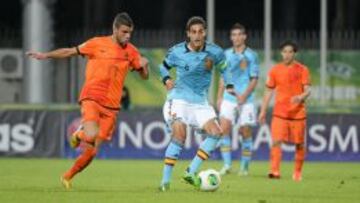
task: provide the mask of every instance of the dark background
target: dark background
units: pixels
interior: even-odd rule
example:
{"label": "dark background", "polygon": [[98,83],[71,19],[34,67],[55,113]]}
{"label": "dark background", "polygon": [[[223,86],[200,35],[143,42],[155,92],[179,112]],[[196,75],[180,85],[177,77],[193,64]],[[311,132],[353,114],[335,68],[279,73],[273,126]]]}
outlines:
{"label": "dark background", "polygon": [[[144,29],[179,29],[184,27],[184,24],[189,17],[195,15],[206,17],[206,0],[100,0],[58,0],[54,2],[53,12],[55,21],[54,26],[56,30],[87,28],[91,28],[96,27],[100,29],[109,27],[115,14],[122,11],[127,11],[132,17],[136,24],[137,28]],[[273,30],[292,30],[299,31],[319,29],[320,13],[320,0],[273,0]],[[263,0],[218,0],[216,3],[216,29],[227,29],[236,21],[243,23],[251,30],[263,30]],[[356,30],[360,29],[360,1],[356,0],[328,0],[328,25],[330,30],[344,29],[351,30]],[[22,4],[20,0],[4,1],[0,9],[0,28],[5,29],[20,30],[22,26]]]}

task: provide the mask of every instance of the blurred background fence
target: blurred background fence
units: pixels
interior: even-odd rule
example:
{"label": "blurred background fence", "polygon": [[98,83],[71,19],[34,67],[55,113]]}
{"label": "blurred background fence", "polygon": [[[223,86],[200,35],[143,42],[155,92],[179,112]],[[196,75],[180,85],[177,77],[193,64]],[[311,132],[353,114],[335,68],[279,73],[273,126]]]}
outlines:
{"label": "blurred background fence", "polygon": [[[136,29],[132,38],[133,43],[142,48],[168,48],[175,43],[185,39],[185,34],[184,30],[178,29],[173,29],[169,30],[165,29],[157,30],[145,29]],[[284,39],[292,39],[298,42],[298,43],[302,49],[319,49],[320,43],[320,36],[318,30],[308,30],[304,31],[288,30],[274,30],[272,34],[272,43],[275,49]],[[360,50],[360,30],[335,30],[328,33],[328,49],[333,50]],[[63,30],[56,33],[55,38],[55,46],[74,46],[93,36],[100,35],[105,35],[110,33],[109,29],[104,30],[92,29],[79,29],[77,30]],[[0,28],[0,48],[22,48],[22,31],[20,30],[7,28]],[[264,34],[262,30],[248,30],[249,47],[250,46],[256,49],[264,49]],[[215,34],[215,41],[220,45],[226,47],[230,46],[229,35],[229,30],[217,30]]]}
{"label": "blurred background fence", "polygon": [[[311,71],[314,88],[312,99],[309,104],[310,111],[333,112],[358,112],[360,108],[360,65],[356,62],[360,55],[360,31],[350,30],[334,31],[329,33],[328,68],[327,66],[329,76],[326,85],[327,96],[325,104],[321,105],[319,101],[320,97],[319,82],[320,57],[319,52],[319,32],[313,31],[298,32],[294,31],[274,31],[272,39],[273,49],[273,63],[280,59],[276,48],[283,39],[294,39],[299,43],[301,50],[298,56],[299,60],[308,65]],[[162,61],[167,49],[176,43],[185,39],[184,30],[139,30],[135,31],[132,40],[151,61],[151,75],[149,81],[142,81],[135,75],[130,73],[126,83],[130,87],[130,93],[133,107],[160,107],[164,101],[166,93],[159,79],[158,66]],[[0,91],[2,95],[0,103],[5,104],[22,103],[24,99],[24,67],[23,63],[24,55],[21,45],[22,44],[20,30],[0,29],[0,76]],[[84,79],[85,58],[79,57],[74,57],[66,60],[52,60],[51,72],[54,77],[50,82],[52,103],[64,103],[75,104]],[[76,30],[66,30],[55,33],[54,47],[67,47],[76,46],[92,36],[109,34],[109,30],[83,29]],[[264,37],[262,31],[250,30],[248,38],[249,46],[258,51],[261,64],[261,78],[257,96],[259,103],[261,98],[267,67],[264,67],[263,52]],[[215,40],[218,44],[225,48],[230,46],[228,30],[217,30]]]}

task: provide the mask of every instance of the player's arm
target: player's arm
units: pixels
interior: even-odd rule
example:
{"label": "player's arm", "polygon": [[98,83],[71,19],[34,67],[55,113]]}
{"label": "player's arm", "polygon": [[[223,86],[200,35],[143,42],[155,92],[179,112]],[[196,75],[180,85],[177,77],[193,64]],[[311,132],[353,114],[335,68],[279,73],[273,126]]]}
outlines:
{"label": "player's arm", "polygon": [[293,103],[301,103],[305,102],[310,95],[311,93],[311,86],[309,85],[304,85],[304,92],[301,94],[293,97],[292,100]]}
{"label": "player's arm", "polygon": [[167,90],[172,90],[170,89],[174,88],[174,84],[173,80],[170,75],[170,70],[175,67],[176,67],[176,61],[178,60],[176,56],[175,49],[176,48],[171,48],[168,52],[162,64],[159,66],[161,78],[163,83],[165,86]]}
{"label": "player's arm", "polygon": [[169,90],[173,88],[174,87],[174,83],[170,75],[170,72],[169,72],[172,67],[165,61],[167,60],[164,60],[162,64],[160,66],[160,73],[162,80],[163,84],[165,85],[167,90]]}
{"label": "player's arm", "polygon": [[258,57],[256,53],[254,53],[250,59],[249,70],[250,82],[243,94],[237,96],[239,104],[243,104],[251,93],[253,92],[258,82],[259,72],[259,66]]}
{"label": "player's arm", "polygon": [[73,48],[62,48],[47,52],[42,52],[30,51],[26,52],[26,55],[32,58],[34,58],[39,60],[50,59],[48,58],[56,59],[67,58],[78,54],[78,52],[76,48],[75,47]]}
{"label": "player's arm", "polygon": [[140,57],[140,67],[142,68],[137,69],[138,72],[140,76],[143,80],[147,80],[149,77],[149,63],[148,59],[144,57]]}
{"label": "player's arm", "polygon": [[265,124],[266,120],[266,113],[272,96],[275,88],[277,84],[276,83],[275,69],[273,68],[269,71],[266,83],[266,88],[264,94],[262,103],[260,111],[258,120],[260,124]]}
{"label": "player's arm", "polygon": [[220,109],[220,107],[223,99],[224,89],[225,89],[224,86],[224,82],[222,78],[221,79],[220,77],[218,86],[217,101],[217,107],[219,111]]}
{"label": "player's arm", "polygon": [[234,87],[232,80],[232,76],[230,72],[231,71],[227,71],[228,65],[228,60],[227,62],[223,52],[219,53],[221,54],[218,54],[215,66],[217,70],[219,70],[222,76],[223,80],[223,85],[224,89],[222,90],[226,90],[229,94],[231,94],[235,96],[235,92]]}
{"label": "player's arm", "polygon": [[304,92],[301,96],[302,100],[305,101],[307,100],[311,93],[311,86],[309,85],[304,85]]}
{"label": "player's arm", "polygon": [[140,52],[135,48],[134,46],[130,53],[132,57],[131,58],[130,63],[131,71],[136,71],[143,80],[147,80],[149,77],[149,61],[146,57],[142,56]]}
{"label": "player's arm", "polygon": [[248,97],[254,90],[258,82],[258,78],[256,77],[252,77],[250,80],[250,82],[243,94],[239,95],[237,95],[237,97],[239,104],[241,104],[245,103],[245,102]]}
{"label": "player's arm", "polygon": [[264,94],[262,103],[259,115],[259,117],[258,119],[260,124],[265,124],[266,120],[266,112],[268,107],[273,94],[273,89],[268,87],[266,87]]}
{"label": "player's arm", "polygon": [[292,102],[297,104],[304,103],[310,95],[311,93],[311,88],[310,75],[307,67],[305,67],[303,73],[302,77],[303,93],[299,95],[295,96],[292,98],[291,99]]}

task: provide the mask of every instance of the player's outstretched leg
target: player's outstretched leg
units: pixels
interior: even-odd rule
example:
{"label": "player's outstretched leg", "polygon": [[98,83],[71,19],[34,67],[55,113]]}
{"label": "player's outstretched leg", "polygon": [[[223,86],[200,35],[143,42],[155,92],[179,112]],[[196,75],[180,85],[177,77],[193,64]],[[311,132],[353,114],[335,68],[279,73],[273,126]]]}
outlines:
{"label": "player's outstretched leg", "polygon": [[224,165],[223,166],[220,171],[219,170],[220,175],[224,175],[230,173],[232,161],[231,158],[231,137],[228,135],[224,135],[220,140],[220,150]]}
{"label": "player's outstretched leg", "polygon": [[163,170],[163,174],[161,182],[159,189],[159,191],[166,191],[170,189],[170,184],[173,168],[176,163],[181,152],[183,148],[183,143],[177,140],[173,139],[168,146],[165,153],[164,166]]}
{"label": "player's outstretched leg", "polygon": [[251,159],[253,147],[252,132],[251,127],[249,126],[244,126],[240,128],[240,130],[243,138],[242,141],[242,148],[240,164],[240,170],[239,175],[244,175],[244,176],[248,175],[249,171],[249,167]]}
{"label": "player's outstretched leg", "polygon": [[61,182],[66,189],[70,189],[71,187],[71,182],[74,176],[88,166],[96,155],[97,153],[97,149],[100,145],[101,144],[101,140],[97,138],[99,131],[98,123],[93,121],[88,121],[83,123],[83,129],[79,130],[77,134],[74,136],[79,136],[78,138],[82,140],[84,142],[84,146],[82,150],[82,152],[77,158],[74,164],[68,171],[63,174],[61,178]]}
{"label": "player's outstretched leg", "polygon": [[[220,143],[220,150],[223,161],[223,167],[219,170],[220,175],[224,175],[228,173],[230,173],[231,169],[232,162],[231,155],[231,138],[230,133],[232,126],[232,122],[233,118],[228,119],[227,117],[226,119],[224,114],[220,119],[220,124],[221,128],[223,131],[223,135],[220,140],[219,145]],[[224,105],[221,109],[221,111],[225,111],[226,109]],[[234,107],[229,109],[233,109],[234,111]]]}
{"label": "player's outstretched leg", "polygon": [[79,146],[82,141],[89,144],[93,144],[95,142],[95,138],[91,136],[87,136],[84,131],[84,128],[81,124],[76,131],[71,135],[69,142],[70,147],[75,149],[76,148]]}
{"label": "player's outstretched leg", "polygon": [[221,131],[220,127],[218,127],[217,123],[213,122],[214,126],[210,124],[209,128],[211,129],[207,130],[206,128],[204,129],[208,132],[216,132],[209,135],[207,135],[207,136],[203,142],[201,143],[196,155],[193,159],[186,171],[184,176],[183,177],[184,180],[188,183],[196,187],[197,188],[199,188],[200,184],[200,180],[198,176],[196,174],[202,163],[204,161],[208,159],[212,151],[215,149],[218,142],[220,138],[220,136],[215,136],[217,135],[215,134],[220,135]]}
{"label": "player's outstretched leg", "polygon": [[244,176],[248,175],[249,171],[249,167],[251,159],[252,154],[253,142],[251,136],[250,138],[244,139],[242,141],[242,148],[240,164],[240,175],[244,175]]}
{"label": "player's outstretched leg", "polygon": [[270,172],[268,175],[269,178],[274,179],[279,179],[280,177],[280,165],[282,157],[281,142],[279,141],[274,141],[270,151]]}
{"label": "player's outstretched leg", "polygon": [[295,156],[294,161],[295,161],[295,165],[293,175],[292,177],[294,181],[301,181],[302,179],[302,169],[305,157],[306,152],[305,148],[303,144],[296,144]]}
{"label": "player's outstretched leg", "polygon": [[[159,189],[161,191],[166,191],[170,189],[170,182],[173,168],[183,148],[183,145],[185,141],[186,137],[186,124],[184,123],[179,119],[174,121],[171,124],[171,129],[169,128],[167,129],[169,134],[172,134],[172,140],[168,146],[166,151],[165,154],[165,158],[164,162],[165,164],[163,170],[163,175]],[[165,120],[167,120],[166,118],[165,116]]]}
{"label": "player's outstretched leg", "polygon": [[65,172],[61,178],[61,181],[63,185],[66,189],[70,189],[71,187],[71,181],[76,174],[80,172],[90,164],[90,163],[96,155],[97,151],[97,150],[94,146],[90,145],[86,145],[88,146],[85,146],[81,154],[79,155],[74,164],[67,172]]}

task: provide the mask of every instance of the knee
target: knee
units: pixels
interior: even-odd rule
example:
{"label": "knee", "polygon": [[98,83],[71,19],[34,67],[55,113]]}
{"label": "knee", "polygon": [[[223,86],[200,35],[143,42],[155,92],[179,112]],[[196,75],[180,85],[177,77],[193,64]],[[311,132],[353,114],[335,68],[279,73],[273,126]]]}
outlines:
{"label": "knee", "polygon": [[252,130],[250,126],[242,126],[242,128],[241,126],[239,130],[240,132],[240,133],[243,137],[244,138],[246,139],[251,137],[252,135]]}
{"label": "knee", "polygon": [[99,128],[97,123],[93,122],[89,123],[86,123],[82,126],[84,126],[84,129],[83,129],[86,136],[92,137],[96,137],[99,132]]}
{"label": "knee", "polygon": [[215,126],[211,128],[210,128],[208,132],[208,134],[215,136],[220,136],[218,137],[225,135],[223,132],[223,130],[219,127]]}
{"label": "knee", "polygon": [[98,130],[96,129],[84,129],[85,134],[90,137],[94,137],[98,134]]}
{"label": "knee", "polygon": [[221,118],[220,121],[220,126],[222,131],[225,136],[230,134],[231,130],[232,123],[231,122],[231,121],[224,118]]}
{"label": "knee", "polygon": [[232,132],[231,131],[230,127],[226,126],[222,127],[221,128],[221,133],[222,131],[221,135],[226,136],[230,136],[228,135]]}
{"label": "knee", "polygon": [[173,135],[172,137],[172,141],[173,141],[181,145],[184,145],[185,143],[186,137],[181,136],[177,136]]}
{"label": "knee", "polygon": [[178,142],[179,143],[185,143],[186,137],[186,130],[173,130],[172,135],[172,139]]}

